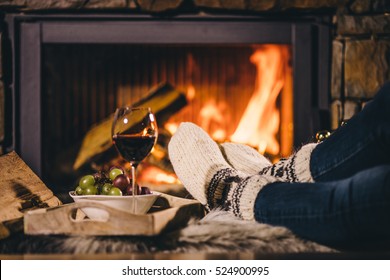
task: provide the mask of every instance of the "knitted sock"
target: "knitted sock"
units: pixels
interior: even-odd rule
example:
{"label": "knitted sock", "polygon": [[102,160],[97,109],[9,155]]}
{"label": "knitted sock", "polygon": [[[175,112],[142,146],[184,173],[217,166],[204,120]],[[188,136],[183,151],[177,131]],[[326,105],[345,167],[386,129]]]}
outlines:
{"label": "knitted sock", "polygon": [[224,143],[220,145],[220,147],[223,154],[228,163],[236,169],[250,175],[258,174],[262,170],[266,167],[273,165],[270,161],[253,148],[243,144],[235,143]]}
{"label": "knitted sock", "polygon": [[231,167],[224,158],[217,144],[199,127],[191,123],[182,123],[170,141],[168,148],[169,154],[174,170],[186,189],[209,210],[219,207],[231,212],[238,217],[248,220],[254,220],[254,205],[258,192],[267,184],[277,181],[277,179],[266,175],[260,176],[261,175],[250,176]]}
{"label": "knitted sock", "polygon": [[295,154],[294,154],[286,159],[282,159],[275,164],[266,167],[257,174],[263,175],[267,175],[276,177],[286,182],[314,182],[310,170],[310,157],[313,150],[318,144],[314,143],[303,145]]}

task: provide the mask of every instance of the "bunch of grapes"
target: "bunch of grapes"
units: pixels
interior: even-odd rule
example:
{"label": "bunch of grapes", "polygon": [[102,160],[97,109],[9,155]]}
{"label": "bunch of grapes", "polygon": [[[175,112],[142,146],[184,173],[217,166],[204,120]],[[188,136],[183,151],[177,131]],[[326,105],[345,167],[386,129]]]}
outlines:
{"label": "bunch of grapes", "polygon": [[[117,196],[128,195],[132,195],[133,191],[131,178],[127,175],[121,167],[114,166],[110,168],[108,173],[102,171],[95,173],[92,175],[86,175],[81,178],[78,185],[75,190],[76,195],[113,195]],[[136,188],[137,186],[138,190],[137,194],[141,195],[152,194],[149,188],[145,186],[140,187],[137,183]]]}

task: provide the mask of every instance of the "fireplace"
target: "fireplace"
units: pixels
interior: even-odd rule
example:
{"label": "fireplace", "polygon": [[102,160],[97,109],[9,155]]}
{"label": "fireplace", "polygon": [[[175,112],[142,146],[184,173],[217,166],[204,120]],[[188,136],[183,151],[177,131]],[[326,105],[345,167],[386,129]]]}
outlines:
{"label": "fireplace", "polygon": [[[13,56],[12,121],[8,150],[15,149],[34,171],[54,188],[71,183],[64,180],[60,170],[54,170],[61,159],[58,155],[77,146],[89,128],[109,115],[119,106],[135,102],[157,83],[168,82],[184,93],[190,104],[172,117],[165,129],[173,128],[181,121],[193,121],[205,128],[218,141],[234,141],[247,143],[275,158],[288,155],[294,148],[310,140],[317,131],[328,128],[329,102],[330,31],[322,18],[278,19],[274,18],[217,16],[180,16],[172,18],[161,18],[148,16],[92,14],[78,15],[30,15],[8,14],[6,20],[8,24]],[[276,130],[268,142],[240,139],[244,131],[253,130],[242,123],[243,116],[252,110],[256,112],[269,110],[273,105],[278,109],[262,122],[266,127],[277,120],[272,129]],[[258,81],[274,74],[269,68],[261,68],[255,57],[277,52],[283,58],[283,82],[266,86]],[[262,91],[264,87],[272,88],[269,99],[275,100],[273,104],[260,101],[249,108],[248,103],[257,91]],[[245,123],[253,125],[258,119],[260,114]],[[272,149],[271,141],[276,142],[277,147]],[[281,74],[275,70],[274,76]]]}

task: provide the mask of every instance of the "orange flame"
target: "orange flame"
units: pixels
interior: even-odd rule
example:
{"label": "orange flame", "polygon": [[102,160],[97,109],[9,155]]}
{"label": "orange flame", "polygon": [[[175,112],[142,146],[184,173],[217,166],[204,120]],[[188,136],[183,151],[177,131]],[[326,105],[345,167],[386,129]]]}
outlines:
{"label": "orange flame", "polygon": [[[258,45],[249,59],[256,66],[256,77],[254,91],[242,116],[233,134],[229,137],[228,131],[230,112],[232,104],[228,104],[228,100],[216,100],[209,95],[202,100],[200,108],[193,110],[197,116],[195,122],[208,132],[213,139],[220,142],[228,140],[235,142],[247,144],[257,148],[260,153],[268,153],[276,158],[288,156],[291,152],[293,136],[292,85],[292,68],[288,65],[290,56],[288,46],[282,45]],[[158,184],[179,182],[177,177],[156,167],[150,166],[143,171],[139,181],[153,182]],[[190,102],[194,103],[199,92],[191,81],[186,87],[187,98]],[[174,135],[181,120],[171,120],[165,124],[164,128]],[[193,57],[189,56],[190,73],[193,69],[194,65]],[[280,102],[276,101],[280,95]]]}
{"label": "orange flame", "polygon": [[285,81],[284,79],[285,75],[286,58],[288,51],[287,46],[269,45],[263,45],[257,48],[249,60],[255,64],[257,72],[254,92],[240,121],[235,131],[231,137],[231,141],[248,144],[257,148],[262,153],[266,152],[273,155],[277,155],[280,150],[280,145],[276,135],[279,132],[280,118],[279,110],[276,105],[276,100],[282,89]]}
{"label": "orange flame", "polygon": [[138,182],[141,183],[145,183],[145,182],[157,184],[173,184],[178,183],[178,180],[175,174],[172,174],[168,173],[157,167],[149,165],[145,166],[143,166],[142,173],[141,171],[139,175],[137,178]]}
{"label": "orange flame", "polygon": [[200,110],[200,125],[204,130],[209,132],[212,138],[217,141],[224,141],[226,138],[226,132],[223,128],[226,120],[226,116],[224,113],[227,108],[227,103],[223,102],[216,103],[216,101],[212,99],[207,102]]}

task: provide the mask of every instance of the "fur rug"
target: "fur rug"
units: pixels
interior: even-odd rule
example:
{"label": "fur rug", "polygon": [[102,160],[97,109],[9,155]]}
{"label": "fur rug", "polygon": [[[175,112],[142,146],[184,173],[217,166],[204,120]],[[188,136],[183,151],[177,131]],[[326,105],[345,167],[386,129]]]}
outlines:
{"label": "fur rug", "polygon": [[26,236],[22,234],[16,234],[11,237],[0,241],[0,253],[7,254],[65,254],[138,253],[226,253],[238,252],[243,253],[270,254],[313,253],[328,253],[337,251],[330,248],[311,242],[300,239],[285,228],[239,220],[225,211],[213,211],[200,220],[192,220],[185,228],[155,237],[130,237],[126,236],[94,237],[70,236]]}

